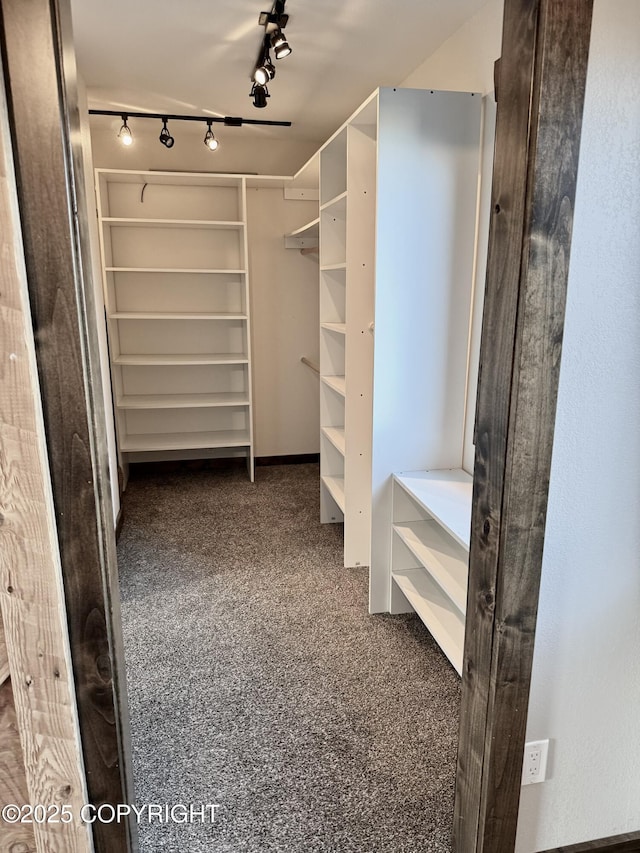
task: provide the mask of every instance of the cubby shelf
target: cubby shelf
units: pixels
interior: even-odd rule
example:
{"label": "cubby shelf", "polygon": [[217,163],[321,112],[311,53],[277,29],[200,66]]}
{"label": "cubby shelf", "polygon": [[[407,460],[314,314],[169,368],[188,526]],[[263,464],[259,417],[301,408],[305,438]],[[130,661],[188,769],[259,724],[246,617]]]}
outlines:
{"label": "cubby shelf", "polygon": [[346,270],[347,266],[346,261],[341,262],[328,264],[320,264],[320,271],[331,271]]}
{"label": "cubby shelf", "polygon": [[453,666],[460,676],[462,669],[464,641],[464,621],[459,612],[451,608],[449,600],[427,572],[421,569],[412,569],[393,572],[393,580],[420,617]]}
{"label": "cubby shelf", "polygon": [[457,671],[461,673],[463,650],[468,574],[468,560],[472,495],[472,477],[461,469],[445,469],[398,474],[393,477],[393,513],[391,559],[391,579],[423,621]]}
{"label": "cubby shelf", "polygon": [[344,479],[338,477],[325,475],[321,477],[322,482],[340,510],[344,513],[345,509]]}
{"label": "cubby shelf", "polygon": [[346,335],[346,323],[321,323],[321,328],[327,331],[333,332],[337,334]]}
{"label": "cubby shelf", "polygon": [[345,190],[324,203],[320,205],[320,211],[322,212],[330,210],[333,214],[337,213],[343,217],[346,209],[347,199],[347,191]]}
{"label": "cubby shelf", "polygon": [[345,432],[344,427],[323,427],[321,430],[322,434],[328,439],[343,457],[345,454]]}
{"label": "cubby shelf", "polygon": [[321,377],[321,381],[343,397],[344,397],[346,393],[345,376],[340,376],[326,375]]}

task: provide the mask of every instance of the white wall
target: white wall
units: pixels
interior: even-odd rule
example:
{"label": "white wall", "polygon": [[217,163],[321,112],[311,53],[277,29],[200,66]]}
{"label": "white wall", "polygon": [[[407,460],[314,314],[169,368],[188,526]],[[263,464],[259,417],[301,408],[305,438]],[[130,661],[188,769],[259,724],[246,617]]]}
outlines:
{"label": "white wall", "polygon": [[640,829],[640,737],[637,717],[640,700],[640,245],[640,11],[637,0],[596,0],[582,137],[573,240],[539,612],[527,733],[529,739],[552,738],[549,781],[522,789],[517,850],[523,853]]}
{"label": "white wall", "polygon": [[[252,296],[252,331],[255,449],[257,457],[319,452],[319,404],[318,379],[299,359],[304,355],[318,361],[318,268],[316,256],[304,257],[295,250],[284,250],[284,234],[317,216],[317,203],[284,200],[283,190],[249,190],[248,194],[250,281]],[[197,131],[190,125],[176,123],[169,126],[176,139],[174,147],[168,150],[157,141],[161,123],[129,121],[136,141],[129,149],[121,145],[115,136],[122,121],[117,118],[115,129],[109,126],[109,120],[101,117],[92,120],[92,138],[94,166],[106,168],[239,172],[292,175],[319,147],[310,142],[267,143],[250,128],[213,127],[223,143],[215,153],[207,150],[202,142],[206,126]]]}
{"label": "white wall", "polygon": [[494,63],[501,53],[501,42],[503,7],[503,0],[491,0],[485,5],[403,81],[400,85],[407,87],[488,93],[493,92],[493,69]]}

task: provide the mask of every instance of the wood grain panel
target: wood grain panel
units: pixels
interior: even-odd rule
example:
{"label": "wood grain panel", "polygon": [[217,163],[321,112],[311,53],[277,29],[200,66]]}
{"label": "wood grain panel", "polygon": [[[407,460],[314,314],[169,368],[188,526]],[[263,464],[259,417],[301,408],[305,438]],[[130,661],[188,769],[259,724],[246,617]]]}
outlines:
{"label": "wood grain panel", "polygon": [[[7,76],[27,275],[36,340],[36,354],[43,404],[58,539],[62,563],[72,655],[89,800],[94,804],[127,802],[124,790],[119,726],[122,713],[116,672],[114,678],[110,618],[118,603],[110,601],[106,576],[116,576],[114,527],[105,520],[105,507],[109,502],[105,460],[106,444],[100,440],[98,402],[101,396],[87,329],[86,299],[92,288],[83,289],[80,244],[86,245],[86,219],[78,216],[82,195],[76,186],[79,156],[70,143],[70,115],[73,84],[65,79],[65,69],[72,68],[68,0],[2,0]],[[94,833],[97,852],[112,853],[128,850],[128,829],[125,824],[95,824]],[[32,589],[20,588],[20,596],[28,606],[38,601]]]}
{"label": "wood grain panel", "polygon": [[0,610],[0,686],[9,678],[10,674],[4,627]]}
{"label": "wood grain panel", "polygon": [[542,0],[538,3],[506,0],[500,71],[493,204],[479,387],[468,614],[455,822],[455,849],[460,852],[509,853],[514,850],[551,460],[577,168],[592,10],[591,0]]}
{"label": "wood grain panel", "polygon": [[[37,850],[55,853],[87,853],[92,848],[88,829],[79,822],[79,811],[86,798],[82,767],[56,535],[36,367],[11,151],[6,147],[10,138],[4,87],[0,86],[0,377],[3,391],[0,401],[0,606],[4,627],[18,731],[22,745],[22,773],[27,775],[23,800],[35,805],[69,805],[76,818],[72,823],[33,824]],[[0,743],[10,748],[13,723],[0,734]],[[28,839],[2,849],[21,850],[20,844],[32,844]]]}
{"label": "wood grain panel", "polygon": [[454,849],[459,853],[470,853],[476,849],[480,809],[493,637],[499,533],[503,492],[515,329],[525,213],[525,189],[527,177],[529,117],[539,4],[530,0],[506,0],[504,14],[502,56],[499,66],[499,89],[492,189],[492,217],[490,226],[476,410],[475,439],[476,447],[464,661],[454,826]]}
{"label": "wood grain panel", "polygon": [[[10,681],[5,681],[0,687],[0,810],[6,805],[23,805],[29,802],[24,763],[17,722],[12,690]],[[36,853],[36,843],[33,827],[27,824],[8,824],[0,819],[1,849],[10,852],[15,851],[21,853]]]}

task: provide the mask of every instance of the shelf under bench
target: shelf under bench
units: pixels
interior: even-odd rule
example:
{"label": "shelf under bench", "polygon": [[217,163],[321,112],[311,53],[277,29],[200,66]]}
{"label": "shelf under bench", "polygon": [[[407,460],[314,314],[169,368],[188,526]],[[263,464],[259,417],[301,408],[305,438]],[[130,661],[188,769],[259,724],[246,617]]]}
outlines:
{"label": "shelf under bench", "polygon": [[391,578],[420,617],[458,673],[462,671],[468,574],[468,560],[472,498],[472,476],[460,469],[407,472],[394,476],[394,509]]}

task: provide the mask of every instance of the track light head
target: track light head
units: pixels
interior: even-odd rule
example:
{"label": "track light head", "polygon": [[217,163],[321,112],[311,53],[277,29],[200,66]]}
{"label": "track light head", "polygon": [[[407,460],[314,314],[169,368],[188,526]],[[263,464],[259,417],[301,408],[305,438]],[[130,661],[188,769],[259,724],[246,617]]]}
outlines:
{"label": "track light head", "polygon": [[250,96],[254,98],[254,107],[259,108],[263,108],[267,106],[267,98],[270,97],[267,87],[254,82],[250,95]]}
{"label": "track light head", "polygon": [[274,78],[276,73],[276,69],[271,60],[268,49],[260,65],[257,66],[254,72],[253,78],[254,82],[261,86],[264,86]]}
{"label": "track light head", "polygon": [[167,126],[167,118],[162,118],[163,126],[159,136],[159,140],[164,146],[168,148],[172,148],[175,143],[175,139],[170,133]]}
{"label": "track light head", "polygon": [[123,123],[118,134],[118,137],[123,145],[129,147],[133,142],[133,138],[132,133],[127,123],[128,116],[123,113],[122,118]]}
{"label": "track light head", "polygon": [[292,53],[292,49],[290,46],[281,30],[277,28],[271,36],[271,45],[273,49],[276,60],[278,60],[286,57]]}
{"label": "track light head", "polygon": [[204,138],[204,144],[209,150],[214,151],[219,148],[219,142],[214,135],[212,129],[212,121],[207,121],[208,128]]}

